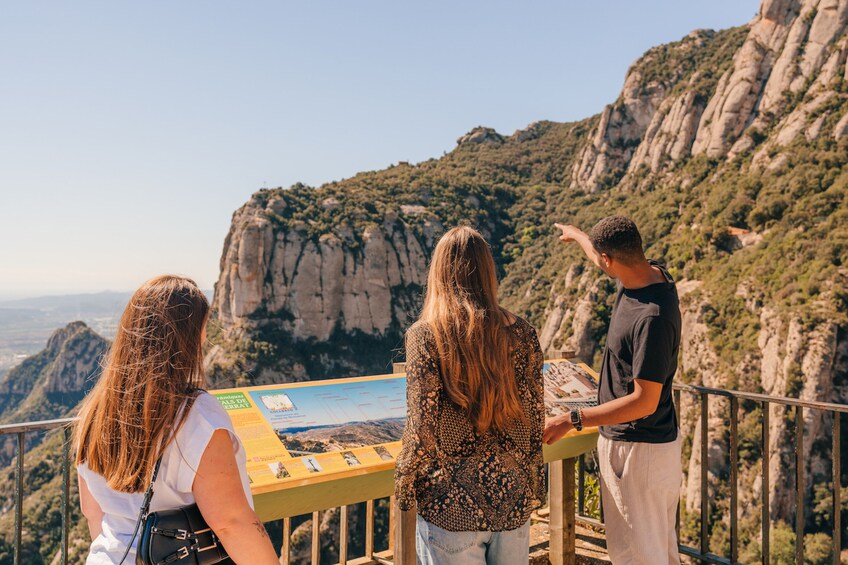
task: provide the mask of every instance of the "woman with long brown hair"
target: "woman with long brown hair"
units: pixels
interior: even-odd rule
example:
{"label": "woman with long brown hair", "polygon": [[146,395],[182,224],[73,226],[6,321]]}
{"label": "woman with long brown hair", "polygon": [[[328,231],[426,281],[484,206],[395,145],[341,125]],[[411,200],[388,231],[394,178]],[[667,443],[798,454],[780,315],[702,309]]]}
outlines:
{"label": "woman with long brown hair", "polygon": [[502,308],[498,303],[496,267],[488,244],[478,232],[465,226],[448,231],[437,244],[430,264],[424,307],[420,318],[406,333],[407,406],[408,417],[397,465],[396,496],[403,511],[417,507],[417,561],[424,565],[500,564],[514,565],[528,562],[530,513],[545,502],[546,487],[542,455],[543,406],[542,355],[535,330],[525,321]]}
{"label": "woman with long brown hair", "polygon": [[243,448],[234,431],[229,417],[214,397],[203,391],[202,350],[209,307],[206,298],[191,279],[163,275],[146,282],[134,294],[124,312],[101,377],[84,402],[75,434],[81,507],[93,539],[87,564],[135,563],[135,547],[130,547],[140,508],[157,460],[161,461],[149,510],[167,510],[196,503],[205,519],[236,563],[279,564],[264,527],[253,511]]}

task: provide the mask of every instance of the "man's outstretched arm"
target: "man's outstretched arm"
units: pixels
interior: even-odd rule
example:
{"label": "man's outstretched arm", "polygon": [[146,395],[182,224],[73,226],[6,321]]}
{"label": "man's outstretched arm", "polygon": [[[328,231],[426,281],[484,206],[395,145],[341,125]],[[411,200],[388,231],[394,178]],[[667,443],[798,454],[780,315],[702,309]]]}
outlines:
{"label": "man's outstretched arm", "polygon": [[586,233],[574,226],[555,223],[555,227],[561,230],[560,241],[567,243],[576,242],[581,248],[586,255],[597,267],[606,272],[601,256],[595,249]]}
{"label": "man's outstretched arm", "polygon": [[[620,424],[635,421],[650,415],[656,411],[662,391],[662,384],[656,382],[640,379],[635,379],[633,392],[625,396],[597,406],[582,409],[583,425],[589,427]],[[550,444],[556,442],[573,428],[570,418],[570,414],[566,413],[546,420],[543,442]]]}

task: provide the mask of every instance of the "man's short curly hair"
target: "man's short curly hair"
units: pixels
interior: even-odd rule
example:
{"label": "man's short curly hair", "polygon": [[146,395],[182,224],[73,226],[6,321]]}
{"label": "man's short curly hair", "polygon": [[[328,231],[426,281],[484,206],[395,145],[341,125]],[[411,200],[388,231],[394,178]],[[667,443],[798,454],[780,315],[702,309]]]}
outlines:
{"label": "man's short curly hair", "polygon": [[622,216],[610,216],[599,221],[592,229],[589,238],[594,248],[600,253],[606,254],[613,259],[626,263],[632,263],[644,258],[643,244],[641,236],[635,223],[629,218]]}

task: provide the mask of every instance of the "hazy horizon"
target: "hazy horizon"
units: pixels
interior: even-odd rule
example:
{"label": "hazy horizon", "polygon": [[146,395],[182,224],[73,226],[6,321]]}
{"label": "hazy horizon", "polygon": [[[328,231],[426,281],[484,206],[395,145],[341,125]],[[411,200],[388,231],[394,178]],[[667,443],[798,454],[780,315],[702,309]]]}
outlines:
{"label": "hazy horizon", "polygon": [[117,290],[113,289],[104,289],[104,290],[76,292],[61,292],[38,294],[27,293],[23,291],[19,293],[6,293],[0,292],[0,307],[3,307],[2,303],[48,298],[54,298],[78,295],[120,294],[129,293],[133,291],[130,289]]}
{"label": "hazy horizon", "polygon": [[686,4],[667,0],[569,5],[551,1],[524,5],[502,2],[414,6],[378,1],[365,4],[287,3],[264,2],[236,6],[195,2],[130,4],[53,2],[9,5],[0,24],[0,69],[7,78],[0,93],[4,137],[0,141],[0,183],[5,216],[0,226],[0,299],[134,289],[150,277],[167,272],[191,276],[204,288],[213,288],[231,215],[258,189],[302,182],[315,186],[402,161],[419,162],[452,150],[458,137],[480,124],[508,134],[537,120],[574,121],[598,113],[618,96],[628,66],[651,47],[679,39],[698,27],[720,29],[749,22],[757,11],[757,0]]}
{"label": "hazy horizon", "polygon": [[[8,294],[0,293],[0,308],[9,307],[8,303],[55,298],[64,298],[78,296],[117,295],[123,295],[132,294],[136,289],[111,289],[97,290],[78,292],[63,292],[39,294],[29,294],[25,293],[19,294]],[[213,288],[206,289],[202,288],[200,289],[211,299],[213,295]]]}

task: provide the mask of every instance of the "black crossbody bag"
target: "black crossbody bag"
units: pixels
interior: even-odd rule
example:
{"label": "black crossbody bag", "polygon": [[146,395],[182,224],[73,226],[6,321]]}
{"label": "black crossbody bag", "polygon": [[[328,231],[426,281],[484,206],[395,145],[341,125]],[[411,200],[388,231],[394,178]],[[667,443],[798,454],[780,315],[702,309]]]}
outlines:
{"label": "black crossbody bag", "polygon": [[220,563],[233,564],[219,539],[206,522],[196,504],[161,511],[149,512],[150,503],[153,495],[153,487],[159,471],[161,460],[161,456],[155,465],[150,484],[145,494],[133,535],[120,562],[123,565],[141,526],[141,536],[137,547],[136,565],[211,565]]}

